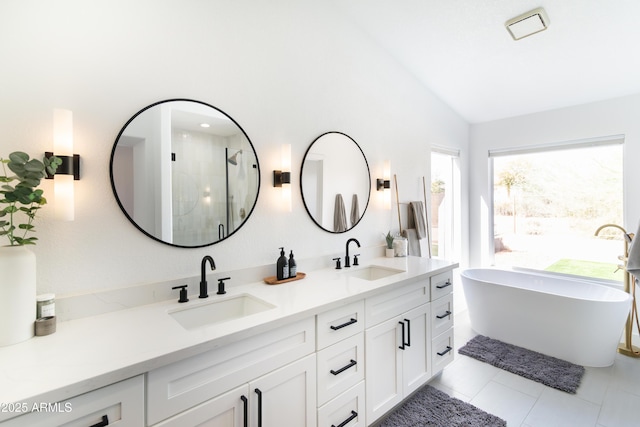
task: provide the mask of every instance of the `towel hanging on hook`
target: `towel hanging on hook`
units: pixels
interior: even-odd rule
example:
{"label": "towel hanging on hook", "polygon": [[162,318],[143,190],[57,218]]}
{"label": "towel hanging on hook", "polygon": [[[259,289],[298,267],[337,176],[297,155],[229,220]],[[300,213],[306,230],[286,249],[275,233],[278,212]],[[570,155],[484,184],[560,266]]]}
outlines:
{"label": "towel hanging on hook", "polygon": [[351,213],[350,215],[351,225],[353,227],[358,223],[360,219],[359,206],[358,198],[357,194],[353,194],[352,200]]}
{"label": "towel hanging on hook", "polygon": [[345,208],[344,202],[341,194],[337,193],[335,198],[334,217],[334,232],[344,232],[347,228],[347,224]]}

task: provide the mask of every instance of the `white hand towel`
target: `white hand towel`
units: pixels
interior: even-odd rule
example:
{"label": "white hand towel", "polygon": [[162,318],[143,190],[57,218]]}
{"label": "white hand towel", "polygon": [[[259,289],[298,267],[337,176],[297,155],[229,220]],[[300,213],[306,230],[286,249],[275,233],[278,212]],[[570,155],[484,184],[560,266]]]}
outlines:
{"label": "white hand towel", "polygon": [[424,206],[423,202],[419,201],[409,202],[408,223],[408,228],[415,228],[418,239],[424,239],[426,236],[426,227]]}
{"label": "white hand towel", "polygon": [[334,232],[344,232],[347,228],[347,224],[345,208],[344,202],[341,194],[336,194],[335,200],[334,215]]}
{"label": "white hand towel", "polygon": [[640,278],[640,227],[632,240],[631,245],[629,251],[627,264],[626,268],[629,273],[633,274],[636,278]]}
{"label": "white hand towel", "polygon": [[411,228],[412,229],[403,229],[402,235],[407,238],[408,242],[408,254],[412,256],[416,256],[421,257],[422,255],[420,243],[415,229]]}
{"label": "white hand towel", "polygon": [[357,194],[353,194],[352,200],[351,213],[350,218],[352,227],[353,227],[357,224],[360,219],[358,198]]}

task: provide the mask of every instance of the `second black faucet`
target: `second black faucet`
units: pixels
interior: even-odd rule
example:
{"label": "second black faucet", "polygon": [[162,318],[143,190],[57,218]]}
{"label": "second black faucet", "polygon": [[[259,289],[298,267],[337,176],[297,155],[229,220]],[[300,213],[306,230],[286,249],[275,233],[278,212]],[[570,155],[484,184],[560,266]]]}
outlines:
{"label": "second black faucet", "polygon": [[[347,240],[346,245],[346,251],[345,262],[344,267],[347,268],[351,267],[351,263],[349,253],[349,244],[354,241],[357,245],[357,247],[360,247],[360,244],[358,240],[354,238],[351,238]],[[357,261],[353,264],[357,266]]]}
{"label": "second black faucet", "polygon": [[208,255],[202,258],[201,265],[201,274],[200,289],[200,293],[199,298],[208,298],[208,285],[206,279],[206,275],[205,271],[206,263],[209,262],[212,270],[216,270],[215,262],[211,256]]}

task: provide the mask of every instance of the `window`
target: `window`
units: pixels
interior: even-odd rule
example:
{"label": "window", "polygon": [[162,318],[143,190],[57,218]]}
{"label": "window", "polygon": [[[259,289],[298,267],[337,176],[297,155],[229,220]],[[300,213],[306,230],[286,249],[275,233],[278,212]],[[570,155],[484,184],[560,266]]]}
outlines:
{"label": "window", "polygon": [[431,234],[431,253],[434,257],[457,261],[460,257],[460,186],[459,151],[450,149],[433,147],[431,154],[431,208],[430,212]]}
{"label": "window", "polygon": [[520,267],[614,280],[623,280],[623,270],[617,270],[617,257],[624,253],[623,232],[614,228],[605,228],[596,238],[595,231],[604,224],[623,225],[623,137],[608,138],[517,150],[490,152],[490,160],[493,164],[493,209],[494,265],[504,267]]}

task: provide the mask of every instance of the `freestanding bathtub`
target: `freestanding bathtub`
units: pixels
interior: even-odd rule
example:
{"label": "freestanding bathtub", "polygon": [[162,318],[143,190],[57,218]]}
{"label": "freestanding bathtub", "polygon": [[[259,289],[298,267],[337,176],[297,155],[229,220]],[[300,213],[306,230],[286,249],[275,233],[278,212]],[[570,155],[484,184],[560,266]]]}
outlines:
{"label": "freestanding bathtub", "polygon": [[609,366],[613,363],[631,304],[631,296],[621,290],[592,282],[570,278],[516,271],[493,269],[468,269],[461,273],[464,292],[467,301],[472,330],[482,335],[584,366],[600,367]]}

